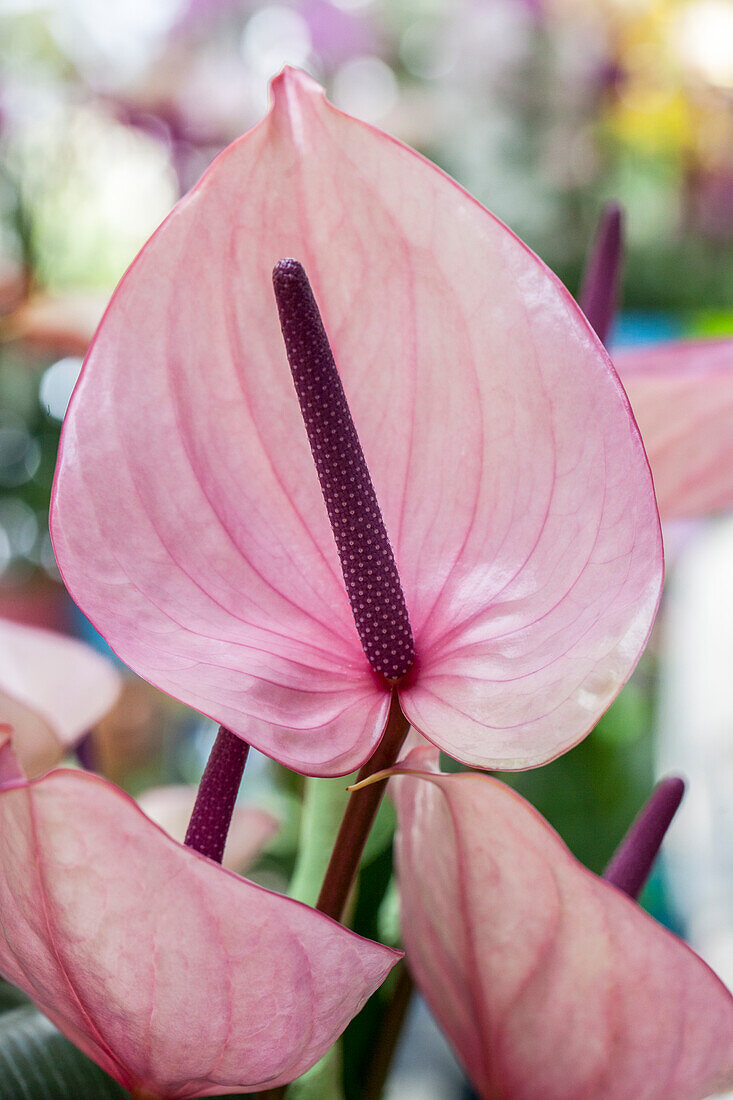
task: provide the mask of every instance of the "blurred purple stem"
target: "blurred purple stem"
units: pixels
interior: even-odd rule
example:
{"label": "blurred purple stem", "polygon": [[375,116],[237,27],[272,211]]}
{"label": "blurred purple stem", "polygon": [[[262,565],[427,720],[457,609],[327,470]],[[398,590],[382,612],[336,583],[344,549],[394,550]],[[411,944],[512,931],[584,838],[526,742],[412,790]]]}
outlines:
{"label": "blurred purple stem", "polygon": [[220,726],[201,780],[185,839],[185,844],[218,863],[222,861],[230,824],[250,746],[243,740],[224,727]]}
{"label": "blurred purple stem", "polygon": [[648,878],[667,830],[682,800],[685,789],[684,781],[678,777],[669,777],[659,783],[625,835],[603,874],[604,879],[623,891],[631,898],[637,899]]}
{"label": "blurred purple stem", "polygon": [[96,755],[93,731],[88,731],[80,740],[76,745],[75,752],[78,761],[82,768],[88,771],[96,771]]}
{"label": "blurred purple stem", "polygon": [[578,299],[581,308],[601,341],[606,345],[611,331],[616,311],[622,259],[623,237],[623,218],[621,209],[616,203],[609,203],[603,209],[585,267]]}

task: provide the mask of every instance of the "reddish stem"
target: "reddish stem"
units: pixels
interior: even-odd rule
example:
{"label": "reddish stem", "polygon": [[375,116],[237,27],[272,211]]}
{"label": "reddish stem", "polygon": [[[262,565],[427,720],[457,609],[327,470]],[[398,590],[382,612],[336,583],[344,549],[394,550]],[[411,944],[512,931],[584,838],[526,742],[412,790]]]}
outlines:
{"label": "reddish stem", "polygon": [[[382,780],[352,793],[339,829],[316,907],[319,911],[336,920],[341,920],[349,895],[357,874],[364,847],[386,788],[387,780]],[[389,715],[383,736],[374,754],[359,772],[357,782],[361,781],[382,770],[392,767],[396,762],[409,729],[409,723],[403,714],[399,702],[397,691],[393,690]],[[255,1100],[283,1100],[287,1085],[257,1093]]]}
{"label": "reddish stem", "polygon": [[185,844],[211,859],[221,863],[231,820],[250,746],[243,740],[224,727],[220,726],[198,789],[196,800],[186,835]]}
{"label": "reddish stem", "polygon": [[[356,877],[364,847],[386,788],[387,780],[382,780],[352,793],[338,833],[316,906],[318,910],[336,920],[341,920],[350,892]],[[409,722],[402,713],[396,689],[394,690],[385,731],[375,752],[358,773],[358,783],[382,770],[392,767],[397,760],[409,728]]]}

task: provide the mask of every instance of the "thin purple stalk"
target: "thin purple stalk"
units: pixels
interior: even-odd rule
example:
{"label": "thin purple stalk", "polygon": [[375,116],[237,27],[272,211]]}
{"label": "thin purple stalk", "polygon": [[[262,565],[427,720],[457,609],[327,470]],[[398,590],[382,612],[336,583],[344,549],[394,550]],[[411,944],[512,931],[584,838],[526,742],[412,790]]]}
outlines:
{"label": "thin purple stalk", "polygon": [[96,755],[93,732],[89,731],[78,742],[75,749],[75,753],[78,761],[82,768],[89,771],[96,771]]}
{"label": "thin purple stalk", "polygon": [[185,838],[185,844],[211,859],[221,864],[231,820],[250,746],[243,740],[224,727],[220,726],[198,789],[196,800]]}
{"label": "thin purple stalk", "polygon": [[683,798],[685,787],[684,781],[678,777],[669,777],[659,783],[636,818],[613,856],[602,877],[634,899],[638,898],[647,880],[667,830]]}
{"label": "thin purple stalk", "polygon": [[623,220],[621,208],[617,204],[609,203],[603,209],[587,261],[578,298],[580,306],[601,341],[606,344],[611,331],[616,311],[622,261],[623,237]]}
{"label": "thin purple stalk", "polygon": [[409,671],[414,661],[413,637],[397,566],[368,469],[315,298],[302,265],[294,259],[282,259],[273,270],[273,284],[287,356],[341,564],[345,585],[362,647],[372,668],[392,683]]}

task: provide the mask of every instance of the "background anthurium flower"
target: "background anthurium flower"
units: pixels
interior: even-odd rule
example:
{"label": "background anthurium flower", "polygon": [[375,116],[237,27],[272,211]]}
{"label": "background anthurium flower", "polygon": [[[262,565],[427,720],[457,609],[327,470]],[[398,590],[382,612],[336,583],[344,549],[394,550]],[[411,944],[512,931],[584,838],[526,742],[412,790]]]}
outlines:
{"label": "background anthurium flower", "polygon": [[319,1059],[388,973],[401,954],[362,938],[308,907],[249,883],[167,836],[124,794],[94,774],[60,769],[26,783],[6,742],[0,756],[0,973],[23,990],[74,1043],[124,1086],[172,1099],[253,1090],[294,1080]]}
{"label": "background anthurium flower", "polygon": [[417,982],[482,1098],[519,1100],[622,1100],[691,1100],[733,1086],[733,999],[709,968],[687,946],[656,923],[631,899],[581,866],[541,816],[509,787],[478,773],[440,774],[437,751],[415,748],[400,766],[414,771],[391,780],[398,814],[397,852],[403,931],[409,964]]}
{"label": "background anthurium flower", "polygon": [[[275,817],[262,808],[245,804],[236,806],[233,812],[227,836],[222,865],[233,871],[242,871],[253,862],[278,829],[279,823]],[[148,789],[138,796],[137,801],[144,813],[176,840],[183,843],[196,799],[197,790],[195,786],[172,784]]]}
{"label": "background anthurium flower", "polygon": [[109,711],[117,699],[121,684],[120,676],[110,662],[80,641],[47,630],[0,619],[0,721],[14,727],[14,746],[26,774],[35,776],[55,765],[71,747]]}
{"label": "background anthurium flower", "polygon": [[733,507],[733,338],[689,341],[615,351],[613,360],[631,402],[651,464],[660,513],[663,519],[696,517]]}
{"label": "background anthurium flower", "polygon": [[396,557],[415,641],[416,664],[398,688],[403,711],[416,728],[451,754],[479,766],[525,768],[549,760],[583,738],[632,672],[650,629],[662,581],[661,543],[648,465],[627,401],[605,354],[574,302],[555,277],[512,233],[441,172],[403,145],[331,107],[311,78],[287,68],[272,84],[273,106],[263,122],[226,150],[147,244],[119,286],[92,344],[64,426],[52,511],[52,531],[58,562],[71,593],[123,660],[154,684],[213,718],[284,764],[313,775],[343,774],[367,760],[383,732],[390,704],[390,687],[373,674],[360,647],[285,354],[271,283],[272,266],[288,255],[303,261],[320,308]]}

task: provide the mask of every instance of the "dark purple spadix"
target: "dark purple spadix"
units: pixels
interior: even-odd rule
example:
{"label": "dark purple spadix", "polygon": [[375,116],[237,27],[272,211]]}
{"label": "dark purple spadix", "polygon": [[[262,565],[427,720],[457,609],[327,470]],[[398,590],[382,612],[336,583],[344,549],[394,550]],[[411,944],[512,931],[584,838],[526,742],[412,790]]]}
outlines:
{"label": "dark purple spadix", "polygon": [[617,304],[617,299],[622,260],[623,230],[622,211],[618,205],[609,202],[603,209],[587,261],[578,300],[580,306],[601,341],[606,344],[613,322]]}
{"label": "dark purple spadix", "polygon": [[221,863],[231,820],[250,746],[243,740],[224,727],[220,726],[200,783],[194,807],[185,838],[185,844],[211,859]]}
{"label": "dark purple spadix", "polygon": [[294,259],[283,259],[274,267],[273,282],[286,351],[341,564],[345,585],[362,647],[372,668],[389,680],[396,681],[408,671],[414,660],[413,636],[396,564],[368,469],[315,298],[302,265]]}
{"label": "dark purple spadix", "polygon": [[635,899],[639,896],[648,877],[668,828],[681,802],[685,788],[684,781],[678,777],[669,777],[659,783],[634,821],[612,858],[602,877]]}

